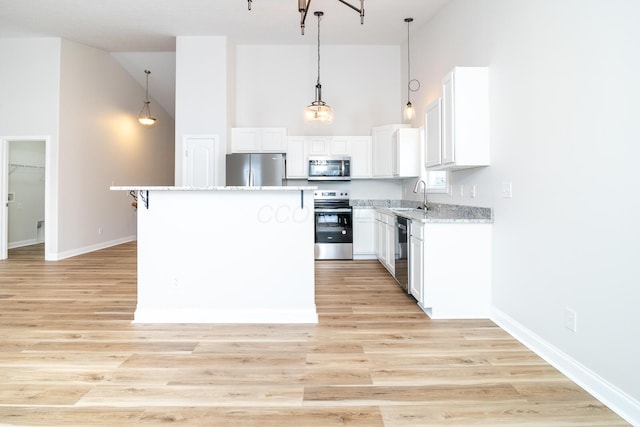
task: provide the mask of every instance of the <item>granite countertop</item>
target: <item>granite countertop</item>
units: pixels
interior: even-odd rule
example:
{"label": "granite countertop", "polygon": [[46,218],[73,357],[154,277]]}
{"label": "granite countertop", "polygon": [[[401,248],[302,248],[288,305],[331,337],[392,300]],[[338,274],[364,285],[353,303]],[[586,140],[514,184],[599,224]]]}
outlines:
{"label": "granite countertop", "polygon": [[427,203],[428,210],[426,211],[416,209],[420,203],[397,200],[355,200],[351,199],[351,205],[355,208],[373,208],[388,214],[403,216],[412,220],[425,223],[461,223],[490,224],[494,222],[492,209],[488,208],[458,205],[441,204]]}
{"label": "granite countertop", "polygon": [[255,186],[251,187],[247,186],[221,186],[201,187],[179,186],[111,186],[109,190],[142,191],[312,191],[318,188],[315,186]]}

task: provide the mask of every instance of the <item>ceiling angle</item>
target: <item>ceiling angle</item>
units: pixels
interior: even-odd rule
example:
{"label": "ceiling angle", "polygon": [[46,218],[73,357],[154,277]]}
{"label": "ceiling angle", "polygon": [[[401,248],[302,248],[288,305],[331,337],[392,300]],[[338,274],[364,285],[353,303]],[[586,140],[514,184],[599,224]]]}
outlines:
{"label": "ceiling angle", "polygon": [[[301,34],[304,35],[306,17],[312,0],[298,0],[298,10],[300,14],[300,22]],[[361,25],[365,24],[364,23],[364,0],[359,0],[360,4],[359,8],[351,4],[345,0],[336,0],[359,13]],[[252,0],[248,0],[248,10],[251,10],[252,4]]]}

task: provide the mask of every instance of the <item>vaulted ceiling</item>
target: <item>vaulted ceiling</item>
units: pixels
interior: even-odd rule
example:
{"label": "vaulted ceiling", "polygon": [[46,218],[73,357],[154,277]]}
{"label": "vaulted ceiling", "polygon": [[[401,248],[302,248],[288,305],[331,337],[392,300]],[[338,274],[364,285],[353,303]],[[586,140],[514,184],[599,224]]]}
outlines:
{"label": "vaulted ceiling", "polygon": [[306,23],[306,35],[301,35],[297,0],[252,0],[252,8],[248,10],[248,0],[0,0],[0,37],[59,37],[111,52],[140,83],[144,85],[144,68],[152,68],[151,83],[158,89],[152,95],[172,114],[171,79],[175,77],[175,58],[166,52],[175,52],[175,36],[225,36],[237,44],[315,44],[317,21],[312,12],[319,9],[325,13],[322,22],[322,43],[354,45],[362,44],[381,45],[398,45],[406,41],[407,29],[404,18],[413,17],[412,29],[422,26],[449,0],[364,0],[364,25],[360,24],[360,15],[343,2],[359,8],[361,0],[311,0]]}

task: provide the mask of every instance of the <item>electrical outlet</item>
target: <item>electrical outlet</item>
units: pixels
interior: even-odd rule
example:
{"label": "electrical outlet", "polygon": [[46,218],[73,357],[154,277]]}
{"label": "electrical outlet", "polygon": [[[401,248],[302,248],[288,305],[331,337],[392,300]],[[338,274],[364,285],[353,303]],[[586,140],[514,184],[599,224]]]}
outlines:
{"label": "electrical outlet", "polygon": [[576,333],[577,327],[577,315],[576,311],[566,306],[565,311],[565,327],[571,331]]}
{"label": "electrical outlet", "polygon": [[507,182],[502,184],[502,197],[505,198],[512,198],[512,184],[511,182]]}

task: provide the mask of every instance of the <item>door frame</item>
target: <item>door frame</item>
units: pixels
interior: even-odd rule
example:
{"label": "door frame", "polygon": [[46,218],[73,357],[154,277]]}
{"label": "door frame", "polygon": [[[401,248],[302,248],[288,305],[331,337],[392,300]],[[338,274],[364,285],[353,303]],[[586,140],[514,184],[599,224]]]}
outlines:
{"label": "door frame", "polygon": [[44,215],[45,225],[45,260],[57,260],[56,254],[52,252],[57,246],[57,216],[53,214],[55,211],[53,203],[57,200],[55,196],[55,190],[57,187],[57,175],[54,160],[54,150],[52,146],[50,136],[37,135],[33,136],[6,136],[0,137],[0,200],[2,200],[0,212],[0,260],[8,258],[8,193],[9,159],[9,142],[34,141],[43,141],[45,145],[45,211]]}

